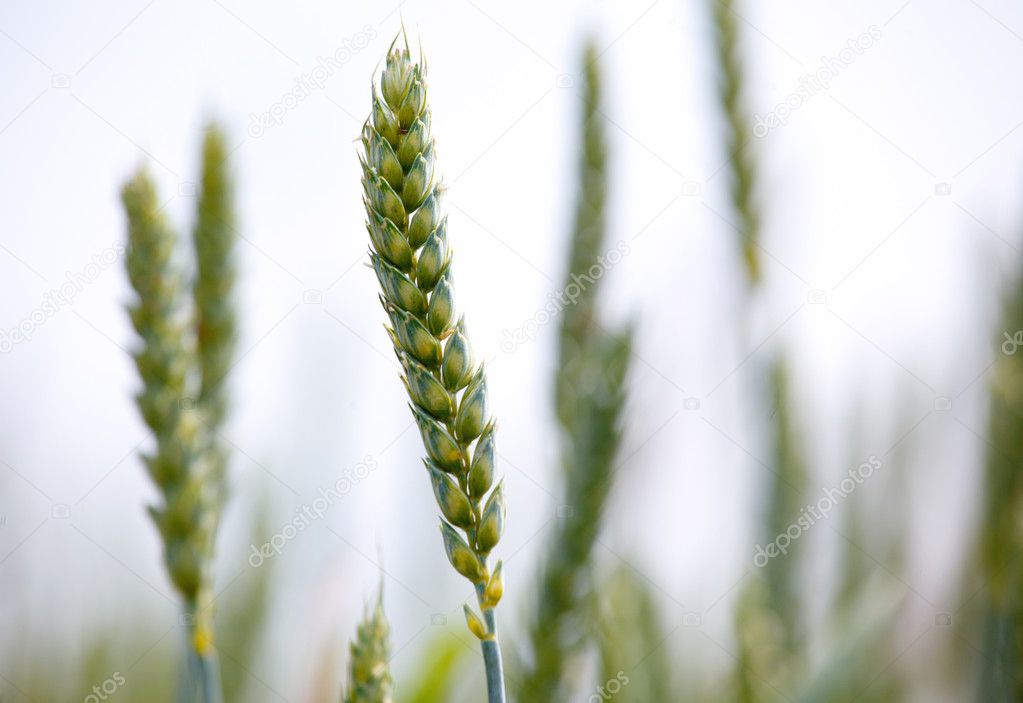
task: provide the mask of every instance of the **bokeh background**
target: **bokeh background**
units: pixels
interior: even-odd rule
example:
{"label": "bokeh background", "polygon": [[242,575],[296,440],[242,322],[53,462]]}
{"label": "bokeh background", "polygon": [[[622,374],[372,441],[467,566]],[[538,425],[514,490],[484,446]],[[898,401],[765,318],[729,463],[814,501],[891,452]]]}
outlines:
{"label": "bokeh background", "polygon": [[[68,684],[61,700],[81,700],[76,674],[97,640],[106,641],[125,678],[177,656],[182,631],[155,530],[143,509],[156,495],[136,455],[150,441],[131,399],[139,385],[129,354],[135,341],[124,308],[131,297],[120,253],[126,230],[117,192],[137,165],[148,164],[179,232],[191,231],[202,127],[212,118],[224,124],[232,143],[239,225],[239,361],[231,375],[231,497],[218,547],[219,601],[265,598],[266,633],[252,637],[242,700],[307,701],[341,684],[347,640],[382,576],[399,688],[444,636],[474,647],[460,620],[466,584],[445,565],[430,490],[419,466],[420,440],[409,415],[366,259],[356,140],[369,105],[370,81],[401,21],[424,46],[461,303],[479,355],[487,359],[509,507],[502,631],[507,651],[521,648],[540,556],[562,506],[551,398],[556,321],[531,325],[561,283],[575,197],[581,46],[591,33],[601,51],[610,155],[609,241],[629,247],[600,294],[613,320],[638,320],[625,435],[614,492],[595,558],[639,574],[659,602],[666,651],[695,686],[712,687],[735,667],[734,609],[744,581],[753,573],[772,409],[758,400],[769,358],[782,349],[791,363],[790,412],[806,452],[815,497],[871,456],[882,466],[854,495],[868,524],[855,545],[881,597],[899,600],[888,666],[905,680],[904,701],[967,701],[974,685],[960,654],[977,645],[959,624],[977,531],[991,368],[999,352],[999,302],[1022,260],[1023,95],[1011,81],[1023,57],[1023,8],[1009,0],[747,2],[737,6],[749,106],[765,116],[852,39],[876,29],[876,41],[780,124],[756,140],[765,293],[749,313],[729,196],[711,17],[705,2],[686,1],[492,4],[474,0],[324,3],[128,0],[101,3],[5,2],[0,7],[0,331],[5,331],[0,376],[0,698],[26,701],[40,670]],[[799,577],[812,638],[828,642],[832,598],[850,538],[843,528],[844,504],[799,538],[811,555]],[[269,538],[324,489],[367,460],[374,464],[326,514],[259,569],[250,565],[251,544]],[[92,263],[100,272],[17,344],[8,335]],[[274,106],[325,57],[347,47],[346,61],[308,96],[282,112]],[[535,337],[517,346],[502,342],[527,325]],[[280,121],[257,128],[260,114],[277,109]]]}

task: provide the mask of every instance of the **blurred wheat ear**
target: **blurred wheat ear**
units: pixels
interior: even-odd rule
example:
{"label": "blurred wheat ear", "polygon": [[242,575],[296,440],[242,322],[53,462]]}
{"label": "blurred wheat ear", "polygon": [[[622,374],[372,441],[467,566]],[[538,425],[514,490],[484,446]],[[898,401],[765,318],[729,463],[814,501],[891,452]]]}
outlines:
{"label": "blurred wheat ear", "polygon": [[[603,275],[585,280],[577,299],[561,311],[557,371],[553,380],[555,408],[560,427],[565,500],[541,571],[535,611],[530,624],[532,661],[519,683],[518,700],[542,703],[569,700],[571,683],[567,672],[585,642],[599,636],[587,624],[594,611],[591,600],[595,586],[591,554],[601,528],[621,437],[621,424],[632,343],[631,328],[610,333],[600,325],[597,293]],[[606,241],[607,149],[601,114],[601,81],[596,46],[590,41],[583,52],[583,95],[580,125],[580,155],[576,217],[570,245],[565,283],[566,287],[601,261]]]}
{"label": "blurred wheat ear", "polygon": [[[134,358],[144,387],[136,398],[142,417],[156,437],[156,451],[142,457],[163,498],[163,504],[149,508],[164,543],[164,557],[173,584],[182,597],[189,635],[187,664],[181,687],[183,701],[219,702],[222,698],[213,633],[212,557],[222,491],[223,454],[214,440],[224,415],[225,397],[206,383],[206,370],[216,358],[218,367],[226,370],[233,337],[233,313],[229,302],[233,280],[229,261],[233,244],[233,231],[210,227],[210,212],[229,221],[230,202],[225,169],[226,154],[221,133],[211,128],[206,138],[196,240],[198,257],[195,300],[188,300],[183,272],[174,264],[178,238],[162,214],[153,182],[144,169],[125,185],[121,195],[128,218],[127,272],[137,297],[129,309],[131,321],[142,343]],[[211,315],[219,319],[211,325]]]}
{"label": "blurred wheat ear", "polygon": [[[618,703],[640,703],[683,700],[679,691],[674,688],[674,668],[658,602],[649,584],[630,567],[619,565],[601,584],[594,619],[599,625],[598,647],[602,687],[610,694],[606,697]],[[616,679],[619,683],[614,694],[609,688]]]}
{"label": "blurred wheat ear", "polygon": [[193,234],[193,241],[196,254],[196,274],[193,281],[194,312],[200,379],[197,403],[210,430],[208,452],[217,484],[222,492],[228,451],[217,433],[224,421],[229,403],[224,381],[233,362],[237,332],[237,325],[233,294],[235,283],[234,251],[237,239],[233,200],[233,188],[227,166],[229,155],[225,135],[214,126],[207,130],[203,145],[201,185]]}
{"label": "blurred wheat ear", "polygon": [[733,0],[709,0],[714,21],[716,56],[720,74],[719,81],[720,106],[727,126],[724,142],[730,170],[731,199],[739,219],[738,231],[747,281],[752,288],[761,281],[761,264],[759,252],[759,219],[754,197],[756,165],[750,144],[753,134],[744,99],[744,66],[739,44],[740,40]]}
{"label": "blurred wheat ear", "polygon": [[1017,274],[1019,279],[1005,304],[990,395],[988,438],[979,551],[983,610],[983,637],[980,663],[979,700],[995,703],[1023,700],[1023,353],[1017,349],[1008,354],[1002,341],[1012,340],[1023,327],[1023,274]]}
{"label": "blurred wheat ear", "polygon": [[389,668],[390,651],[389,628],[383,609],[383,594],[382,587],[373,609],[368,608],[364,618],[358,627],[355,640],[351,643],[349,672],[343,703],[392,703],[392,681]]}
{"label": "blurred wheat ear", "polygon": [[474,585],[480,614],[466,604],[465,615],[470,630],[481,641],[490,703],[503,703],[505,698],[503,669],[494,610],[504,592],[500,561],[491,572],[487,559],[502,536],[506,516],[502,483],[495,481],[495,421],[490,417],[485,370],[474,362],[464,321],[456,317],[447,222],[441,211],[442,188],[438,185],[424,62],[412,60],[407,42],[399,48],[398,36],[392,44],[378,85],[373,83],[371,115],[363,127],[361,160],[371,263],[381,287],[380,300],[391,323],[387,330],[404,373],[403,379],[426,452],[425,471],[441,513],[440,527],[443,544],[452,567]]}

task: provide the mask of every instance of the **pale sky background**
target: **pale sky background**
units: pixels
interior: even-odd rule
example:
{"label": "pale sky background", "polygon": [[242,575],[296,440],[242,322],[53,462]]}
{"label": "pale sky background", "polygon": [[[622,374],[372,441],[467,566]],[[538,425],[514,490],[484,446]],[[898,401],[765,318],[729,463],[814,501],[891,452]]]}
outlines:
{"label": "pale sky background", "polygon": [[[608,565],[624,558],[657,588],[673,653],[722,673],[731,661],[731,603],[751,562],[764,458],[757,381],[776,349],[788,350],[798,393],[792,409],[805,434],[819,491],[836,484],[846,469],[876,455],[884,466],[861,490],[879,498],[898,480],[907,486],[908,562],[902,580],[880,574],[886,585],[908,595],[899,637],[909,647],[901,665],[920,672],[952,644],[934,616],[961,606],[961,563],[972,539],[999,286],[1022,265],[1023,95],[1013,79],[1023,60],[1023,6],[1008,0],[943,0],[740,3],[752,108],[765,115],[853,39],[874,27],[879,38],[768,136],[757,140],[767,293],[744,341],[739,334],[742,281],[726,188],[709,16],[700,1],[482,3],[405,0],[399,14],[427,51],[439,166],[446,179],[458,296],[489,375],[509,504],[503,625],[510,649],[520,637],[537,563],[559,504],[549,391],[556,323],[541,326],[536,340],[504,353],[503,335],[532,319],[559,286],[574,197],[579,54],[586,32],[596,33],[606,78],[605,118],[611,148],[610,245],[624,240],[631,251],[610,273],[604,295],[612,321],[634,315],[639,321],[628,426],[614,501],[598,553]],[[263,495],[273,507],[272,531],[367,455],[378,467],[276,558],[276,635],[289,644],[266,655],[254,700],[301,700],[319,650],[348,638],[383,566],[400,676],[413,667],[436,613],[457,619],[469,589],[444,562],[431,495],[368,268],[355,139],[368,108],[370,78],[399,25],[398,5],[368,3],[129,0],[88,4],[2,1],[0,15],[0,331],[15,328],[67,279],[125,238],[119,187],[140,163],[148,164],[179,232],[190,232],[201,127],[214,116],[232,136],[239,224],[240,360],[231,378],[232,499],[219,548],[218,584],[250,578],[248,523]],[[0,652],[49,645],[70,649],[90,628],[125,628],[143,618],[162,633],[175,626],[176,606],[143,505],[156,496],[135,455],[149,440],[130,397],[139,385],[127,352],[135,342],[124,309],[130,293],[120,258],[0,359]],[[250,116],[271,109],[304,73],[361,32],[377,37],[258,139],[249,134]],[[823,618],[841,526],[837,513],[804,537],[820,555],[808,577],[812,616]],[[923,682],[912,700],[959,700]],[[153,654],[174,653],[171,636]]]}

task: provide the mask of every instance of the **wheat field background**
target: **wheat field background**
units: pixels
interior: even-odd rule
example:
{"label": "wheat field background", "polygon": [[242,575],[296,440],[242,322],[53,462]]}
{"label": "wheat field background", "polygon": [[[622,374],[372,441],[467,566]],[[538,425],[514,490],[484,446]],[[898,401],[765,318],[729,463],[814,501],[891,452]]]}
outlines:
{"label": "wheat field background", "polygon": [[[218,539],[215,575],[228,701],[336,701],[356,624],[383,583],[399,701],[450,651],[464,672],[449,700],[477,700],[483,674],[461,616],[466,584],[445,565],[417,430],[406,408],[368,260],[357,148],[374,74],[402,23],[429,58],[431,103],[459,293],[501,426],[498,453],[510,515],[501,546],[507,594],[501,606],[502,643],[511,660],[528,659],[528,614],[537,595],[537,565],[573,502],[562,495],[551,388],[559,321],[547,306],[560,291],[575,202],[582,46],[593,35],[603,70],[602,120],[609,156],[607,249],[619,252],[601,284],[608,325],[636,321],[624,432],[594,562],[609,572],[622,567],[647,586],[666,637],[659,644],[692,700],[732,700],[722,691],[741,652],[734,628],[746,582],[755,577],[772,429],[779,411],[790,419],[807,464],[809,502],[840,485],[850,468],[877,463],[868,478],[800,537],[799,606],[813,666],[849,631],[832,617],[847,569],[864,574],[858,593],[884,614],[886,654],[858,679],[895,675],[901,688],[887,701],[973,701],[980,640],[970,613],[994,367],[1023,343],[1023,333],[1001,323],[1001,306],[1023,266],[1023,94],[1011,84],[1023,57],[1023,8],[1007,0],[741,3],[735,7],[757,173],[762,283],[749,303],[730,196],[712,15],[703,1],[486,4],[475,0],[277,4],[228,0],[113,0],[100,4],[4,2],[0,7],[0,353],[0,701],[81,700],[116,672],[123,677],[112,700],[165,700],[184,628],[145,506],[157,496],[136,455],[151,441],[132,401],[137,391],[120,187],[140,164],[148,164],[169,220],[187,234],[195,209],[202,128],[213,118],[224,126],[236,185],[239,340],[229,379],[232,406],[222,437],[230,452],[229,494]],[[789,398],[769,392],[770,360],[782,352],[788,361]],[[293,535],[286,527],[308,507],[317,515]],[[830,79],[806,93],[807,77],[824,70]]]}

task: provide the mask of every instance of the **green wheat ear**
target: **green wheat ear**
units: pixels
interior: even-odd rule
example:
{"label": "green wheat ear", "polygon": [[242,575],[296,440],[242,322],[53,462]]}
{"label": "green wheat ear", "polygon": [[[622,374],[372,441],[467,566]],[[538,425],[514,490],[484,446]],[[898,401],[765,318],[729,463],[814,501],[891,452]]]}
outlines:
{"label": "green wheat ear", "polygon": [[233,293],[235,282],[234,251],[238,237],[234,222],[233,189],[228,170],[228,150],[225,135],[217,126],[210,126],[206,132],[203,145],[202,176],[193,239],[196,255],[196,273],[193,283],[195,326],[200,376],[198,403],[205,421],[211,429],[209,451],[217,483],[223,484],[228,451],[216,431],[223,425],[228,406],[225,379],[233,360],[237,330]]}
{"label": "green wheat ear", "polygon": [[739,232],[746,275],[751,289],[761,281],[761,264],[759,252],[759,216],[753,198],[756,164],[748,144],[753,136],[743,96],[743,64],[739,46],[739,35],[732,0],[709,0],[712,6],[718,64],[721,72],[719,91],[720,106],[727,123],[726,148],[731,174],[731,198],[739,219]]}
{"label": "green wheat ear", "polygon": [[184,698],[213,703],[221,698],[213,636],[212,558],[223,488],[223,473],[227,455],[216,438],[226,411],[227,399],[220,386],[233,354],[234,314],[230,302],[234,279],[231,257],[234,241],[229,184],[226,177],[226,151],[221,133],[213,128],[207,135],[203,155],[203,172],[195,236],[197,272],[190,299],[182,273],[174,262],[177,237],[162,214],[152,180],[143,169],[123,187],[122,198],[128,221],[127,273],[137,298],[129,308],[130,319],[142,343],[134,358],[144,387],[136,399],[143,418],[156,437],[156,451],[142,457],[162,496],[162,503],[149,509],[163,541],[165,562],[176,590],[181,594],[189,627],[189,656]]}
{"label": "green wheat ear", "polygon": [[146,172],[140,172],[123,188],[122,197],[129,221],[127,270],[138,300],[129,309],[133,326],[144,344],[133,356],[144,386],[136,399],[144,420],[157,437],[156,453],[143,456],[151,476],[163,493],[164,506],[150,510],[164,540],[167,566],[175,586],[189,604],[197,604],[200,592],[207,580],[206,564],[212,541],[213,507],[207,481],[209,466],[201,452],[204,430],[197,411],[187,404],[187,380],[194,361],[194,352],[189,339],[182,276],[172,263],[176,238],[159,209],[154,185]]}
{"label": "green wheat ear", "polygon": [[[562,311],[556,376],[553,380],[555,409],[561,428],[561,459],[564,471],[564,499],[570,510],[557,521],[556,530],[541,568],[539,592],[529,631],[533,661],[519,683],[518,699],[535,703],[559,702],[569,699],[569,676],[587,636],[597,636],[583,627],[594,611],[589,607],[595,588],[591,558],[613,482],[614,464],[618,451],[632,341],[631,328],[610,333],[599,324],[598,285],[601,276],[583,290],[575,303]],[[596,46],[589,41],[582,56],[584,77],[577,207],[565,278],[566,286],[596,263],[607,244],[605,205],[607,189],[606,139],[600,114],[601,84]]]}
{"label": "green wheat ear", "polygon": [[344,703],[392,703],[392,681],[389,669],[390,650],[389,635],[389,626],[383,610],[383,596],[382,590],[372,611],[368,608],[363,620],[358,627],[356,637],[350,646],[350,663],[346,694],[343,699]]}
{"label": "green wheat ear", "polygon": [[442,515],[440,526],[445,549],[452,567],[474,584],[482,617],[466,607],[467,624],[482,643],[490,702],[504,701],[503,675],[494,611],[503,591],[500,562],[492,572],[487,559],[502,535],[505,518],[503,490],[495,479],[495,424],[489,413],[486,377],[483,366],[474,363],[464,322],[455,313],[447,219],[441,213],[442,192],[437,177],[424,63],[412,61],[407,45],[397,48],[397,36],[389,51],[379,84],[373,86],[371,115],[363,127],[361,160],[371,263],[380,284],[382,304],[391,324],[386,328],[404,372],[402,379],[411,400],[410,406],[426,450],[425,468]]}

